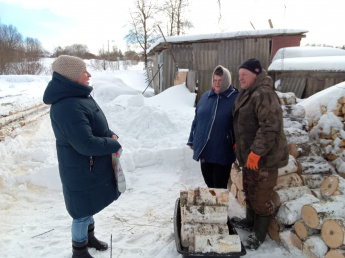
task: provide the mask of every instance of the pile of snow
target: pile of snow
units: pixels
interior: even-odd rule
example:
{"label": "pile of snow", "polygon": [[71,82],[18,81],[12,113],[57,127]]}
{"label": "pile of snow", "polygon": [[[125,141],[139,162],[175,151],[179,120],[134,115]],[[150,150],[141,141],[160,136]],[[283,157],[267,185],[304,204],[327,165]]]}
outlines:
{"label": "pile of snow", "polygon": [[288,47],[279,49],[273,59],[271,64],[268,68],[269,71],[333,71],[345,71],[345,50],[336,48],[324,47]]}

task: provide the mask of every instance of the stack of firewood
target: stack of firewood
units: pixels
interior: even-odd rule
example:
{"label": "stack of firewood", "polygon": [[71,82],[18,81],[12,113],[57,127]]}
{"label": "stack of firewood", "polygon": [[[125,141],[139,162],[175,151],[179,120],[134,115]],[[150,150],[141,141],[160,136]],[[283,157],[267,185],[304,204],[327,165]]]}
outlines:
{"label": "stack of firewood", "polygon": [[303,205],[301,209],[301,219],[296,221],[294,224],[294,229],[296,233],[303,242],[303,253],[309,257],[325,257],[329,258],[334,257],[345,257],[345,185],[345,179],[337,175],[331,175],[323,181],[320,188],[321,194],[321,199],[315,202]]}
{"label": "stack of firewood", "polygon": [[181,226],[181,230],[180,234],[181,238],[181,244],[187,252],[199,252],[203,253],[210,252],[222,253],[241,252],[241,242],[238,234],[232,235],[229,234],[229,229],[227,224],[228,220],[229,198],[229,191],[225,189],[201,188],[198,188],[180,192]]}
{"label": "stack of firewood", "polygon": [[339,122],[334,123],[328,123],[327,126],[321,125],[320,126],[319,121],[310,121],[309,127],[317,132],[320,141],[326,148],[325,158],[332,164],[339,174],[341,176],[345,178],[345,174],[342,168],[345,166],[345,133],[344,129],[345,111],[345,97],[338,98],[338,100],[336,109],[331,110],[327,110],[327,107],[323,105],[321,107],[322,118],[319,119],[334,121],[333,117],[337,118]]}

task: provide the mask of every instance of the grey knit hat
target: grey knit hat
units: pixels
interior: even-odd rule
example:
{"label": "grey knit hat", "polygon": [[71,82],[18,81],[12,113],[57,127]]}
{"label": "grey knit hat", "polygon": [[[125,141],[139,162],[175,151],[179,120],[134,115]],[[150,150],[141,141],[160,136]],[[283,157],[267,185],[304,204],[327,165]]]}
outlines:
{"label": "grey knit hat", "polygon": [[80,75],[86,67],[86,65],[84,61],[80,58],[72,56],[66,55],[60,55],[52,64],[52,69],[53,71],[58,73],[63,76],[72,81],[77,82]]}

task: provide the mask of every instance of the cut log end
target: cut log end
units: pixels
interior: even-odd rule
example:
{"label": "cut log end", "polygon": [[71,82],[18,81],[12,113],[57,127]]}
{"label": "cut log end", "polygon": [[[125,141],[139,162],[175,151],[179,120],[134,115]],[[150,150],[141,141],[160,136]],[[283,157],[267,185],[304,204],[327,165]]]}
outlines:
{"label": "cut log end", "polygon": [[308,236],[307,234],[307,230],[304,224],[300,221],[296,221],[294,225],[295,230],[296,234],[302,239],[304,239]]}
{"label": "cut log end", "polygon": [[304,205],[302,208],[301,213],[302,218],[307,225],[311,228],[316,228],[318,227],[320,223],[319,218],[317,212],[312,206],[308,205]]}
{"label": "cut log end", "polygon": [[276,219],[272,218],[269,225],[268,230],[268,234],[272,240],[276,241],[278,244],[281,240],[280,239],[280,234],[279,236],[280,230],[280,226]]}
{"label": "cut log end", "polygon": [[323,180],[320,188],[322,196],[330,196],[334,194],[338,187],[339,183],[339,179],[335,176],[330,176]]}
{"label": "cut log end", "polygon": [[344,244],[345,237],[344,239],[345,230],[340,220],[335,220],[331,219],[324,222],[321,229],[321,236],[325,243],[331,248],[338,248]]}
{"label": "cut log end", "polygon": [[345,258],[345,250],[337,249],[331,249],[325,256],[325,258]]}

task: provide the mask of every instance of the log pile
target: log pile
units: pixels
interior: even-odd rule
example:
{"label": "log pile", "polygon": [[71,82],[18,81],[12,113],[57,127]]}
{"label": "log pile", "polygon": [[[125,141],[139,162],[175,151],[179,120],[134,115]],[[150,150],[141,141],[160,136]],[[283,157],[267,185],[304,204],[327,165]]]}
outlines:
{"label": "log pile", "polygon": [[[341,176],[345,177],[345,138],[344,124],[345,118],[345,96],[338,99],[336,108],[332,110],[327,110],[327,106],[322,105],[321,110],[322,116],[319,121],[310,121],[309,127],[317,134],[317,137],[320,141],[326,148],[325,157],[334,167]],[[326,126],[319,124],[321,119],[325,120],[334,121],[335,117],[338,122],[334,123],[330,123]]]}
{"label": "log pile", "polygon": [[225,189],[201,188],[197,188],[180,192],[181,224],[181,230],[180,234],[181,238],[181,244],[186,251],[191,252],[200,252],[204,253],[209,252],[224,253],[237,252],[241,252],[241,242],[238,235],[230,235],[227,223],[228,219],[229,199],[229,191]]}
{"label": "log pile", "polygon": [[[284,129],[289,145],[289,162],[287,166],[279,169],[277,184],[274,195],[273,200],[276,210],[275,216],[271,221],[269,228],[268,233],[271,238],[285,247],[289,251],[296,247],[304,252],[304,256],[310,257],[343,257],[345,248],[342,235],[345,235],[344,226],[345,208],[340,208],[345,201],[339,197],[345,193],[345,184],[342,183],[342,178],[336,175],[333,168],[324,157],[326,150],[324,144],[313,142],[309,142],[309,137],[308,124],[304,116],[303,107],[296,105],[290,105],[294,102],[289,95],[289,101],[282,99],[284,94],[280,94],[281,103],[283,104]],[[241,169],[234,163],[231,172],[231,192],[238,200],[240,204],[244,204],[243,183],[241,179]],[[331,247],[323,238],[329,239],[334,243]],[[328,228],[322,235],[322,225]],[[343,214],[341,218],[340,213]]]}

